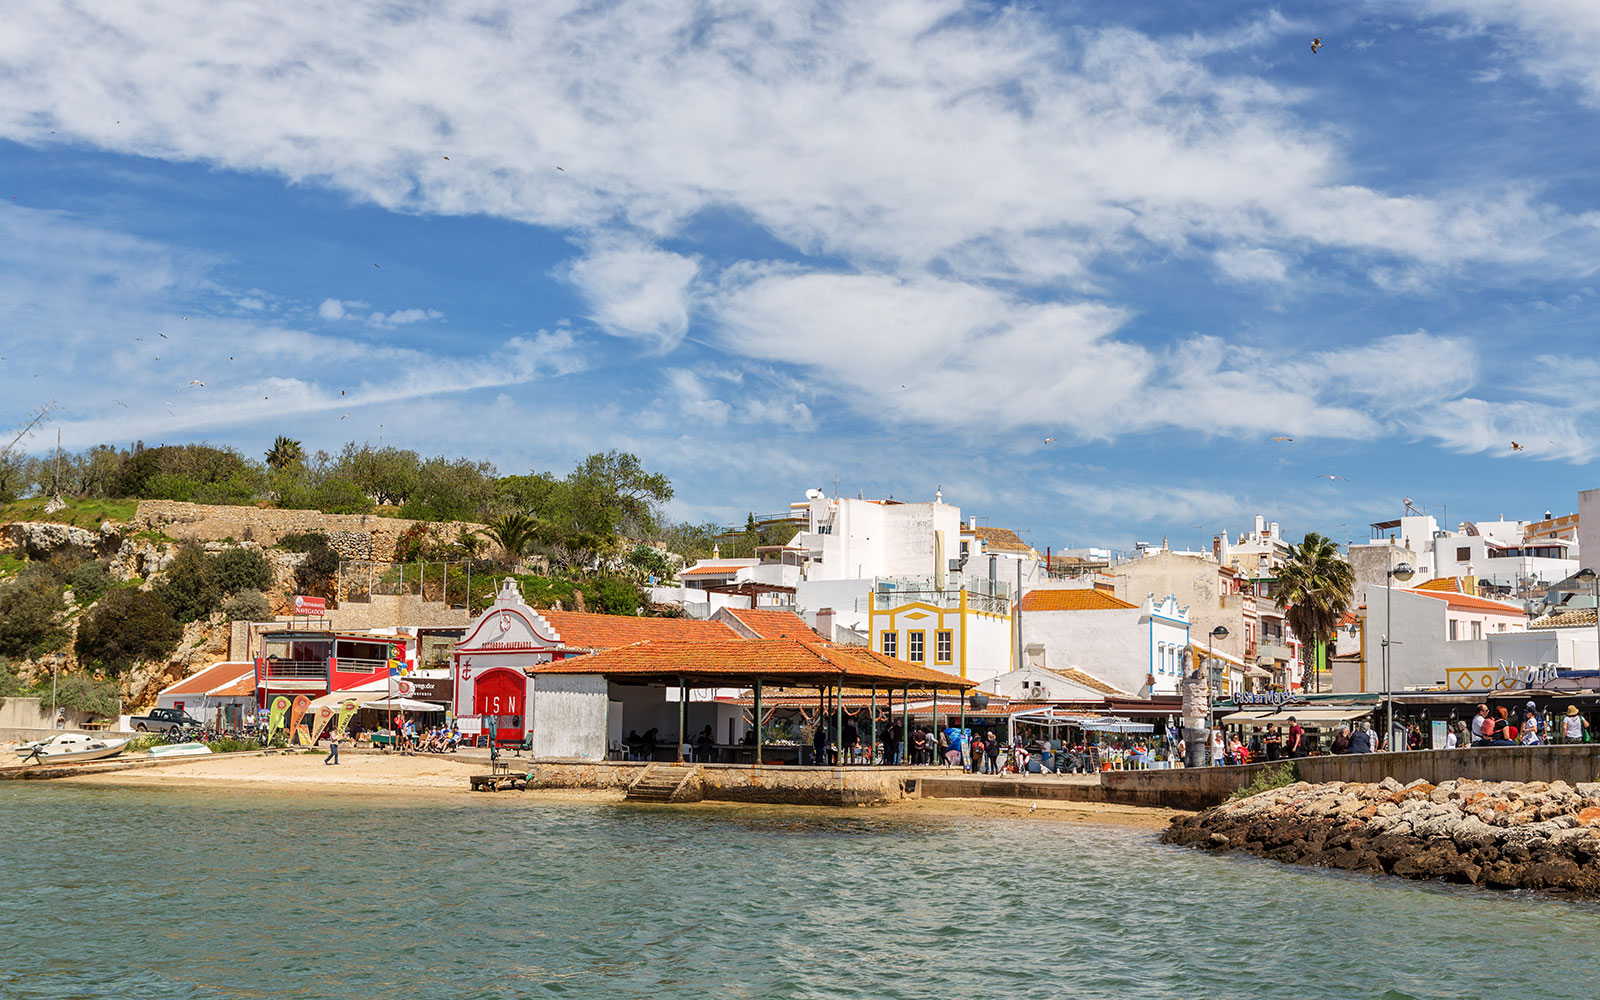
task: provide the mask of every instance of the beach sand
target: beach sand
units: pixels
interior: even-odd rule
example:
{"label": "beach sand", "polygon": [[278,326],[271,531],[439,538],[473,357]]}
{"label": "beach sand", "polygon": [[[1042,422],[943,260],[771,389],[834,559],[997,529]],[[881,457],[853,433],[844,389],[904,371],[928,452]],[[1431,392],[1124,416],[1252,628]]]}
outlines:
{"label": "beach sand", "polygon": [[[199,757],[161,766],[75,776],[56,780],[85,785],[141,787],[204,788],[369,796],[393,800],[444,797],[504,805],[522,802],[621,802],[624,796],[621,789],[546,789],[488,794],[469,792],[468,776],[486,770],[487,760],[476,756],[423,754],[411,756],[345,753],[337,766],[323,764],[323,751],[312,753],[245,754]],[[1035,804],[1025,799],[909,798],[896,803],[851,810],[912,817],[962,817],[1007,818],[1164,828],[1178,812],[1174,810],[1089,802],[1041,801]],[[739,803],[705,802],[671,807],[706,810],[750,808]],[[827,807],[785,806],[776,808],[810,809]]]}

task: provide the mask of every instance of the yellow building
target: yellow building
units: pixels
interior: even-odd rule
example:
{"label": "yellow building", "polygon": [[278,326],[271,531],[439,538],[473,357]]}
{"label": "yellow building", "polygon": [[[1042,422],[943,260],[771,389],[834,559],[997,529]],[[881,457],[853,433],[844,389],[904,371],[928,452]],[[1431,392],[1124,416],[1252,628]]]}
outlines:
{"label": "yellow building", "polygon": [[957,589],[936,590],[933,579],[881,579],[873,591],[868,620],[871,649],[890,656],[947,671],[979,683],[1012,670],[1013,603],[1009,584],[976,579]]}

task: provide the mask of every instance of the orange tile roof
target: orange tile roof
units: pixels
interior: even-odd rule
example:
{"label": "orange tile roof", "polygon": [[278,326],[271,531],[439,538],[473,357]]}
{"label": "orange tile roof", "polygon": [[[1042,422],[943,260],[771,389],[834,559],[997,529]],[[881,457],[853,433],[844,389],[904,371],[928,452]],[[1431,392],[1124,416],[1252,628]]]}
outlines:
{"label": "orange tile roof", "polygon": [[668,680],[680,676],[695,680],[718,679],[741,682],[760,677],[770,681],[897,685],[909,685],[914,688],[974,688],[976,682],[876,653],[867,647],[786,639],[730,639],[706,641],[649,640],[584,656],[552,661],[527,668],[530,674],[601,674],[613,677]]}
{"label": "orange tile roof", "polygon": [[1025,593],[1022,602],[1023,613],[1033,611],[1135,610],[1141,606],[1123,600],[1101,590],[1089,588],[1034,590]]}
{"label": "orange tile roof", "polygon": [[1415,590],[1442,592],[1461,592],[1460,578],[1452,577],[1432,579],[1417,586]]}
{"label": "orange tile roof", "polygon": [[[239,693],[246,694],[254,691],[255,663],[231,661],[215,663],[161,691],[161,695],[198,695],[210,693],[222,695],[231,695],[242,679],[247,679],[247,686]],[[225,686],[229,687],[227,691],[215,690]]]}
{"label": "orange tile roof", "polygon": [[984,543],[987,550],[1025,553],[1031,551],[1031,547],[1012,529],[984,526],[966,528],[962,533],[973,535]]}
{"label": "orange tile roof", "polygon": [[1524,609],[1520,606],[1459,593],[1411,589],[1411,593],[1443,601],[1452,607],[1511,615],[1525,615]]}
{"label": "orange tile roof", "polygon": [[1106,695],[1113,695],[1126,696],[1127,693],[1084,671],[1073,667],[1059,668],[1046,667],[1051,672],[1059,675],[1071,682]]}
{"label": "orange tile roof", "polygon": [[707,575],[722,575],[736,572],[743,567],[738,565],[711,564],[680,571],[679,576]]}
{"label": "orange tile roof", "polygon": [[1597,611],[1593,608],[1578,608],[1569,610],[1559,609],[1542,615],[1528,623],[1529,630],[1537,630],[1579,627],[1594,628]]}
{"label": "orange tile roof", "polygon": [[788,637],[814,641],[819,635],[801,618],[792,612],[763,609],[742,609],[730,607],[723,609],[756,634],[757,638],[771,639]]}
{"label": "orange tile roof", "polygon": [[555,628],[564,646],[579,649],[610,649],[649,640],[708,641],[736,638],[737,634],[722,622],[674,618],[652,618],[540,609],[537,613]]}

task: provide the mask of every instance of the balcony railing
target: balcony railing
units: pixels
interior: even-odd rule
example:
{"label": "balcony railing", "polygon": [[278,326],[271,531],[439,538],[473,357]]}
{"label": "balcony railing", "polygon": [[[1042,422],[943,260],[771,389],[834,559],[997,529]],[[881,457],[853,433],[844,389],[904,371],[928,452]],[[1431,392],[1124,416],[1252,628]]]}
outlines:
{"label": "balcony railing", "polygon": [[387,667],[388,660],[356,658],[350,657],[335,657],[334,662],[334,669],[342,673],[373,674]]}
{"label": "balcony railing", "polygon": [[266,660],[267,678],[290,679],[306,679],[327,680],[327,662],[322,660]]}

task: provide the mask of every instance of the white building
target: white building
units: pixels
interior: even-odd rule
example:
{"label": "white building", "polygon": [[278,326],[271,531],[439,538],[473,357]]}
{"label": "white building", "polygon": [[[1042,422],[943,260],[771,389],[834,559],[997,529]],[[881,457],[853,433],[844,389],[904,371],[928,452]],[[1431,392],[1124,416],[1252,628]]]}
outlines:
{"label": "white building", "polygon": [[1497,520],[1460,523],[1455,530],[1442,529],[1433,516],[1410,513],[1396,520],[1373,523],[1374,540],[1349,546],[1351,561],[1357,570],[1357,601],[1362,600],[1370,586],[1383,586],[1385,567],[1405,562],[1415,571],[1414,584],[1437,578],[1475,577],[1486,589],[1509,597],[1542,593],[1549,585],[1565,579],[1580,568],[1579,546],[1563,519],[1548,518],[1539,522]]}
{"label": "white building", "polygon": [[1213,538],[1213,557],[1221,565],[1230,566],[1248,578],[1261,578],[1275,576],[1277,571],[1289,558],[1293,545],[1282,537],[1280,525],[1277,521],[1268,522],[1263,515],[1255,515],[1253,530],[1240,533],[1236,541],[1230,541],[1226,532]]}
{"label": "white building", "polygon": [[1158,600],[1150,594],[1138,605],[1096,588],[1034,589],[1025,595],[1022,606],[1021,627],[1025,663],[1065,674],[1065,668],[1075,669],[1113,688],[1142,698],[1178,694],[1184,651],[1190,639],[1188,610],[1170,595]]}
{"label": "white building", "polygon": [[[1381,586],[1368,587],[1367,602],[1357,610],[1362,657],[1335,669],[1332,688],[1339,692],[1375,692],[1384,690],[1382,672],[1383,636],[1391,636],[1393,690],[1444,685],[1451,680],[1451,670],[1494,668],[1500,663],[1524,665],[1546,662],[1571,663],[1562,659],[1554,634],[1529,633],[1526,612],[1518,605],[1455,592],[1396,588],[1390,596]],[[1392,603],[1393,629],[1386,619]]]}

